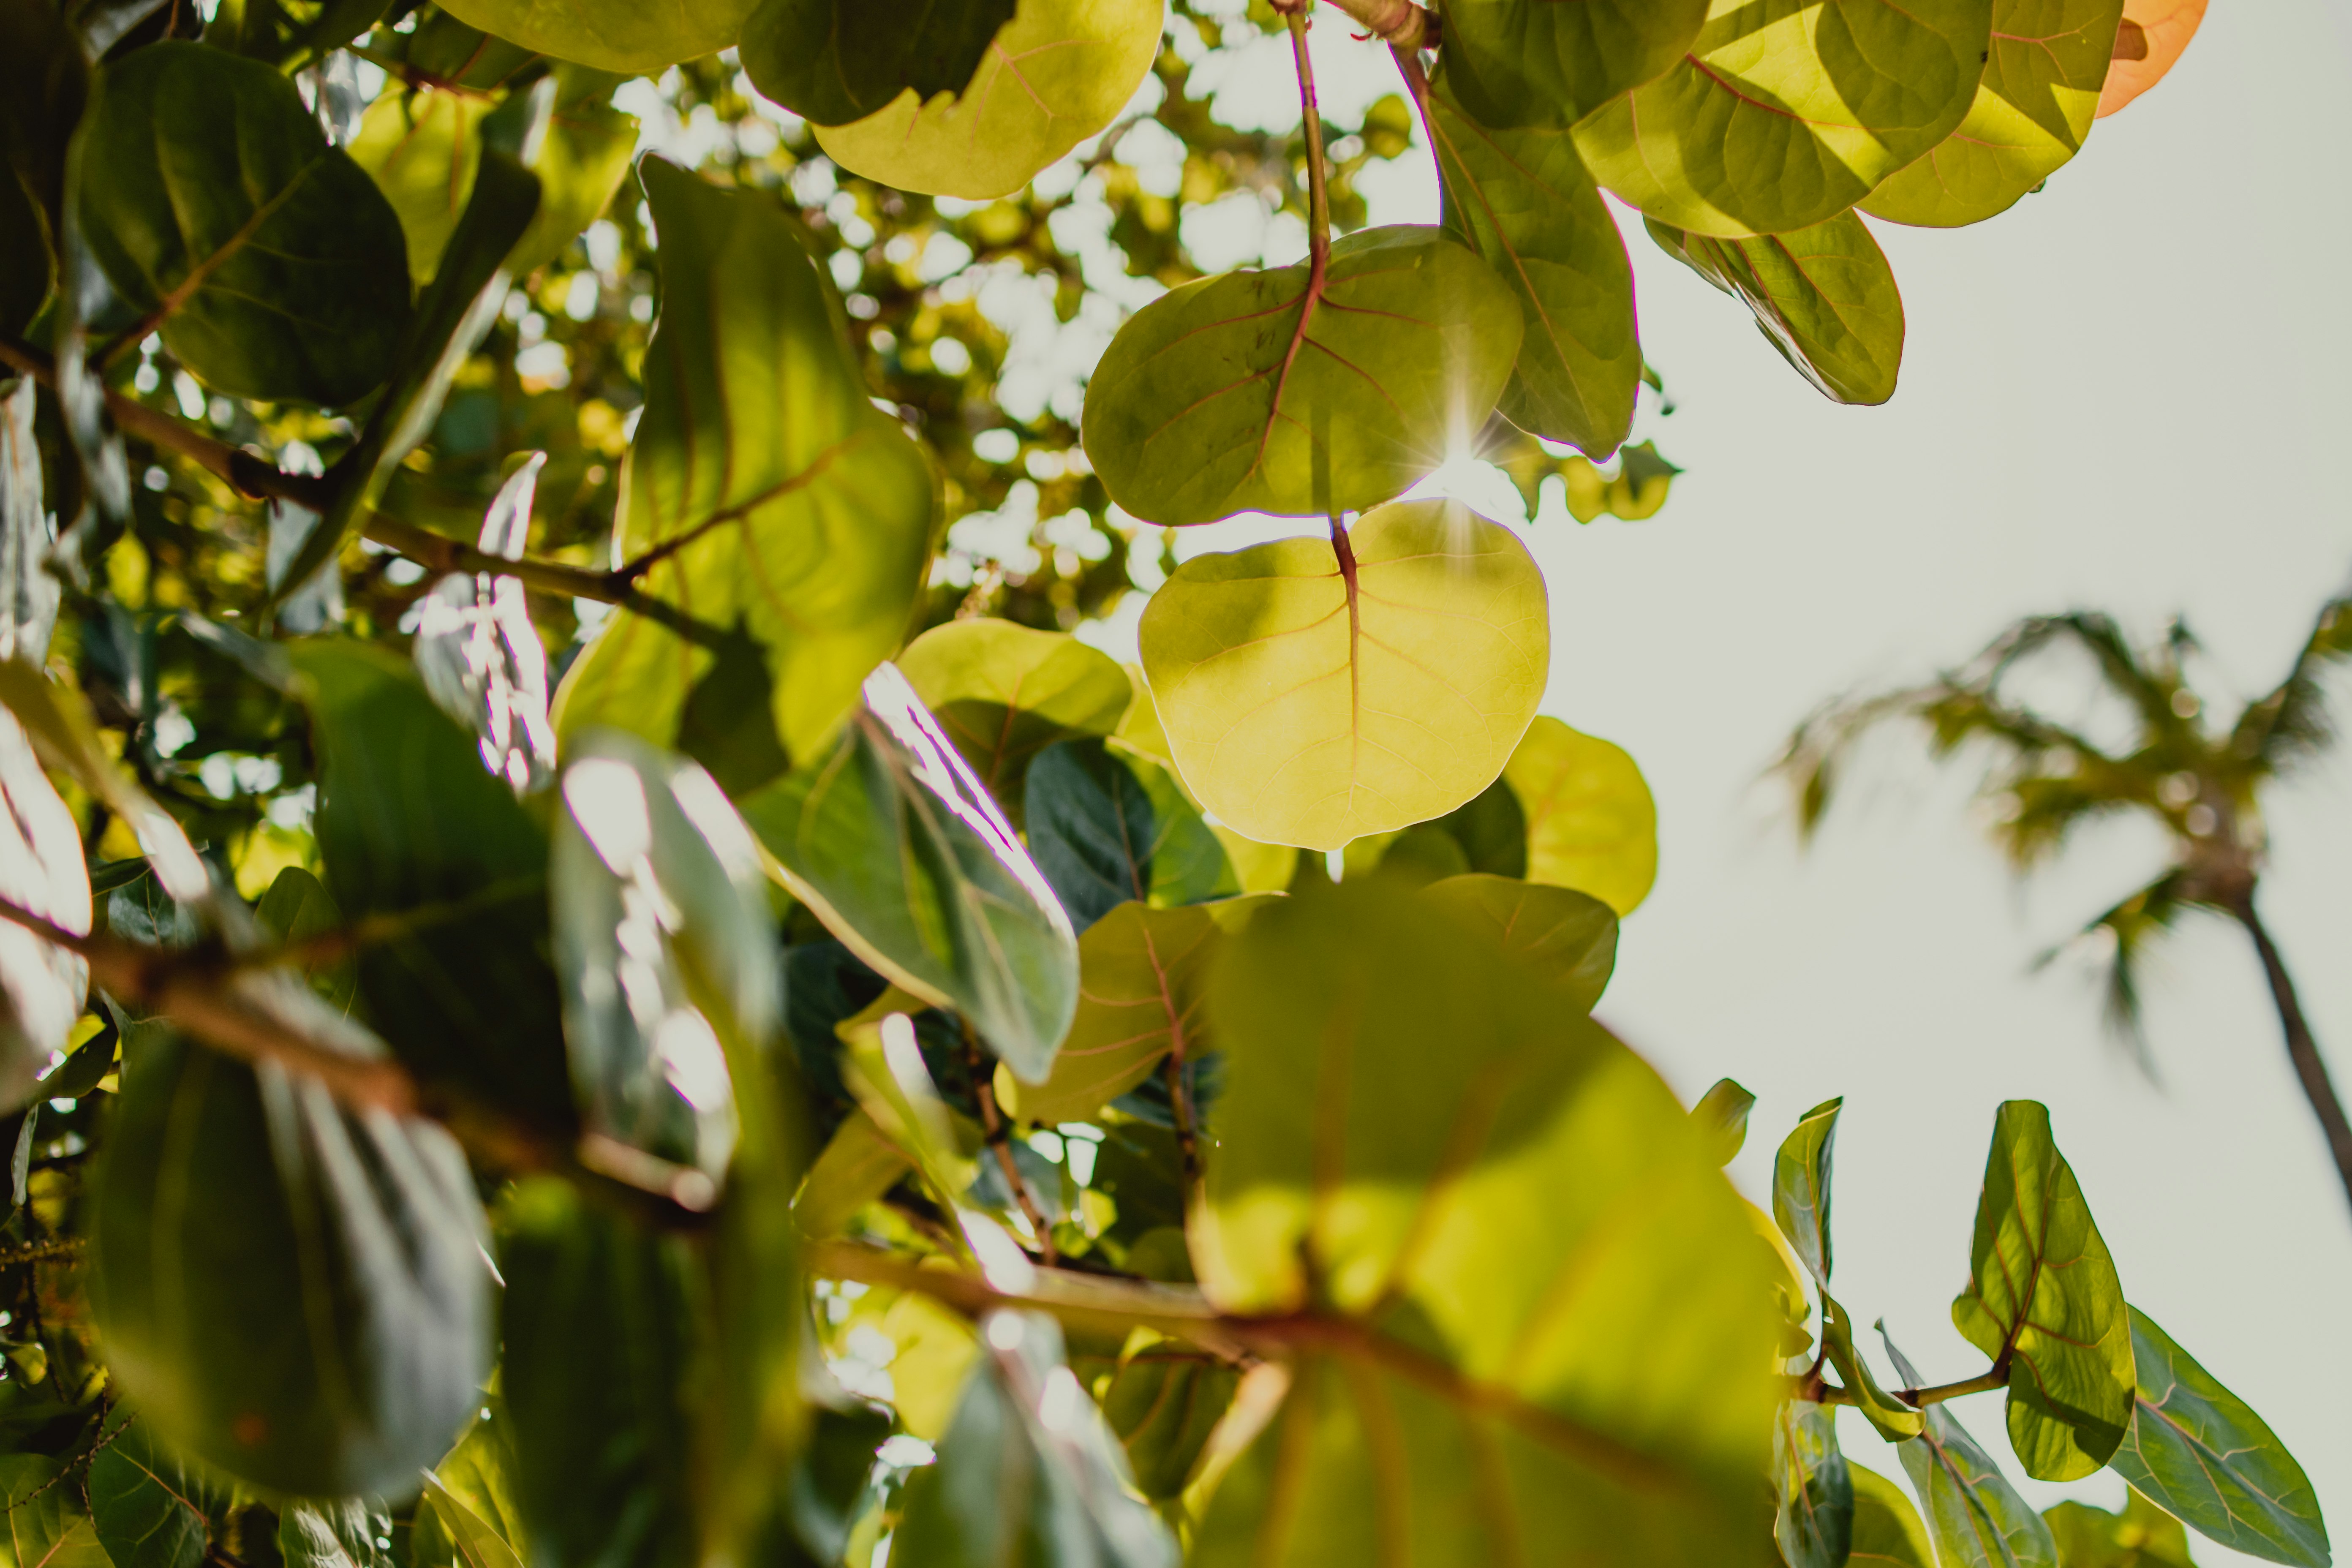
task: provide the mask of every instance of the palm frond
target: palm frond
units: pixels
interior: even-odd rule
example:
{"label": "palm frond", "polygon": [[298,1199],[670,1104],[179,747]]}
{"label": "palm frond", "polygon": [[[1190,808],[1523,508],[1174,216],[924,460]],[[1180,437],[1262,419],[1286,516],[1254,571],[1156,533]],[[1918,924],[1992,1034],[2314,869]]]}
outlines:
{"label": "palm frond", "polygon": [[2333,667],[2352,656],[2352,595],[2333,598],[2321,607],[2311,633],[2297,654],[2284,679],[2268,694],[2247,707],[2233,726],[2230,743],[2232,754],[2275,776],[2323,752],[2335,739],[2336,726],[2326,709],[2324,678]]}
{"label": "palm frond", "polygon": [[2044,967],[2077,942],[2105,932],[2113,944],[2104,996],[2104,1019],[2113,1037],[2128,1050],[2137,1067],[2152,1082],[2160,1080],[2143,1026],[2141,977],[2151,950],[2195,904],[2185,896],[2187,873],[2174,868],[2093,919],[2070,942],[2050,948],[2037,958],[2035,968]]}

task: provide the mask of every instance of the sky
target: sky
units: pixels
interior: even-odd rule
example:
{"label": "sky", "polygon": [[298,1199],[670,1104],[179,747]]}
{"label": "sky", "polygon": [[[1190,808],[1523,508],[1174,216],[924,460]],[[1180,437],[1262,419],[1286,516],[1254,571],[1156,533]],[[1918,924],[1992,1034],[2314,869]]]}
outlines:
{"label": "sky", "polygon": [[[2351,580],[2352,358],[2352,186],[2338,160],[2352,142],[2352,23],[2326,0],[2215,5],[2186,58],[2157,90],[2098,126],[2080,157],[2000,219],[1957,232],[1875,227],[1901,283],[1909,326],[1899,392],[1881,409],[1839,408],[1795,376],[1736,304],[1669,259],[1628,222],[1645,348],[1678,407],[1642,426],[1686,473],[1656,519],[1579,528],[1554,502],[1524,530],[1550,588],[1554,656],[1545,711],[1630,749],[1659,801],[1663,870],[1652,898],[1625,922],[1617,976],[1598,1012],[1689,1100],[1728,1074],[1759,1097],[1737,1181],[1769,1204],[1770,1153],[1803,1110],[1843,1094],[1833,1194],[1839,1297],[1861,1323],[1882,1316],[1931,1382],[1973,1375],[1984,1363],[1950,1325],[1996,1106],[2012,1097],[2045,1102],[2134,1302],[2269,1420],[2311,1476],[2338,1531],[2352,1531],[2351,1213],[2290,1068],[2253,952],[2235,928],[2193,920],[2160,954],[2147,1005],[2157,1083],[2102,1033],[2095,973],[2086,958],[2033,971],[2033,957],[2160,869],[2161,845],[2126,827],[2088,835],[2056,868],[2018,883],[1982,838],[1969,767],[1936,773],[1906,739],[1870,753],[1815,847],[1799,850],[1780,795],[1757,781],[1795,721],[1832,693],[1916,679],[1964,658],[2020,615],[2097,606],[2147,637],[2184,612],[2211,655],[2197,675],[2221,718],[2274,682],[2322,601]],[[2275,793],[2262,903],[2345,1090],[2352,1089],[2352,913],[2337,890],[2352,868],[2352,762],[2334,761]],[[1334,120],[1394,85],[1386,60],[1325,7],[1316,60]],[[2111,1473],[2059,1488],[2025,1479],[1991,1394],[1954,1408],[2037,1507],[2071,1496],[2117,1508],[2125,1488]],[[1296,123],[1279,39],[1227,69],[1226,120]],[[1218,260],[1291,260],[1305,237],[1239,211],[1194,240]],[[1418,149],[1372,182],[1374,222],[1432,222],[1435,184]],[[1507,523],[1522,512],[1493,474],[1461,470],[1445,484]],[[1297,530],[1247,521],[1185,531],[1180,554]],[[1843,1443],[1858,1462],[1899,1476],[1897,1458],[1848,1411]]]}

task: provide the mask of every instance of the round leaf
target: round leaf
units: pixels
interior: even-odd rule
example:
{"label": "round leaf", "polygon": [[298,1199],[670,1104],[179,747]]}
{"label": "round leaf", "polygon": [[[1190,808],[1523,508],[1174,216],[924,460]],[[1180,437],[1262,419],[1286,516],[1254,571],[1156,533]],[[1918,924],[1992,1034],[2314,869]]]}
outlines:
{"label": "round leaf", "polygon": [[2122,17],[2123,0],[1995,0],[1990,51],[1968,115],[1949,137],[1885,181],[1860,205],[1871,216],[1907,225],[1945,227],[1974,223],[1996,216],[2035,189],[2076,153],[2092,128]]}
{"label": "round leaf", "polygon": [[1222,843],[1166,769],[1139,757],[1111,751],[1098,739],[1060,742],[1041,754],[1031,768],[1027,830],[1030,849],[1076,928],[1085,931],[1120,903],[1133,899],[1163,908],[1191,904],[1243,891]]}
{"label": "round leaf", "polygon": [[1400,226],[1358,231],[1335,243],[1319,282],[1311,264],[1201,279],[1173,290],[1126,321],[1093,373],[1083,412],[1085,449],[1113,500],[1139,519],[1168,525],[1208,522],[1250,509],[1281,515],[1324,516],[1372,506],[1400,493],[1436,468],[1485,423],[1511,373],[1523,332],[1519,302],[1475,253],[1434,228]]}
{"label": "round leaf", "polygon": [[1613,970],[1618,937],[1618,919],[1605,903],[1572,889],[1536,885],[1499,876],[1471,874],[1432,882],[1420,894],[1497,945],[1501,951],[1568,993],[1579,1011],[1589,1013],[1598,1002]]}
{"label": "round leaf", "polygon": [[1498,127],[1564,123],[1589,113],[1617,95],[1648,82],[1675,65],[1696,38],[1707,16],[1707,0],[1587,0],[1570,5],[1550,0],[1452,0],[1444,6],[1444,67],[1461,102],[1484,125]]}
{"label": "round leaf", "polygon": [[1021,0],[1014,16],[996,36],[961,93],[921,98],[911,87],[883,110],[848,125],[818,128],[817,139],[825,153],[846,170],[906,191],[987,200],[1017,192],[1039,171],[1106,126],[1130,100],[1158,51],[1165,13],[1160,0]]}
{"label": "round leaf", "polygon": [[991,617],[952,621],[933,628],[911,643],[895,662],[982,783],[1019,821],[1029,760],[1047,747],[1074,737],[1108,735],[1117,728],[1134,694],[1126,672],[1105,654],[1065,634],[1035,630]]}
{"label": "round leaf", "polygon": [[820,126],[844,125],[884,110],[904,89],[920,100],[962,89],[980,68],[997,31],[1015,15],[1015,0],[986,0],[908,10],[851,0],[767,0],[749,17],[739,49],[743,67],[761,93]]}
{"label": "round leaf", "polygon": [[624,74],[657,74],[665,67],[734,47],[757,0],[683,0],[672,5],[647,6],[635,0],[459,0],[442,8],[471,26],[553,58]]}
{"label": "round leaf", "polygon": [[1554,718],[1535,719],[1503,773],[1527,814],[1528,840],[1527,880],[1583,890],[1609,904],[1622,918],[1642,903],[1654,881],[1657,862],[1655,806],[1644,780],[1631,756],[1614,744],[1579,732]]}
{"label": "round leaf", "polygon": [[1549,674],[1549,624],[1542,576],[1513,533],[1447,500],[1393,503],[1364,514],[1346,534],[1350,562],[1344,569],[1328,539],[1290,540],[1186,562],[1147,605],[1139,632],[1145,667],[1183,779],[1204,808],[1249,839],[1325,850],[1450,812],[1490,784],[1527,730]]}
{"label": "round leaf", "polygon": [[2168,73],[2195,36],[2207,8],[2207,0],[2126,0],[2114,49],[2100,96],[2096,117],[2105,118],[2128,105]]}
{"label": "round leaf", "polygon": [[290,79],[267,65],[196,44],[166,40],[135,50],[107,69],[96,109],[83,130],[79,208],[89,251],[123,302],[159,327],[170,352],[207,386],[236,396],[337,405],[357,399],[388,376],[410,315],[410,284],[399,220],[365,173],[344,153],[331,146]]}
{"label": "round leaf", "polygon": [[1892,1479],[1849,1461],[1848,1473],[1855,1501],[1850,1562],[1855,1568],[1936,1568],[1936,1562],[1925,1527],[1909,1496]]}
{"label": "round leaf", "polygon": [[1662,78],[1601,108],[1575,127],[1575,139],[1599,182],[1652,217],[1697,233],[1728,237],[1805,228],[1846,209],[1949,135],[1969,111],[1993,26],[1994,0],[1717,0],[1689,56]]}
{"label": "round leaf", "polygon": [[1661,247],[1714,285],[1747,303],[1763,334],[1800,374],[1836,403],[1882,405],[1895,393],[1906,329],[1901,297],[1884,253],[1860,217],[1849,211],[1807,229],[1743,239],[1711,239],[1645,219],[1649,232]]}

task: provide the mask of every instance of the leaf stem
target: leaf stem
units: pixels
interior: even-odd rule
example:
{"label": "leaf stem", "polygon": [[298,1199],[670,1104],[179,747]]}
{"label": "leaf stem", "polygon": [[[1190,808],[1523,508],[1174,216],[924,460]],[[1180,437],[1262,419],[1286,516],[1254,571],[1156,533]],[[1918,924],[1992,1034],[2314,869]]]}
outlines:
{"label": "leaf stem", "polygon": [[1163,1057],[1162,1068],[1171,1100],[1172,1128],[1179,1154],[1183,1196],[1187,1211],[1192,1208],[1199,1196],[1202,1171],[1194,1111],[1181,1047],[1181,1043]]}
{"label": "leaf stem", "polygon": [[1310,249],[1318,275],[1330,247],[1330,221],[1323,127],[1317,97],[1307,37],[1308,21],[1305,14],[1312,0],[1294,9],[1283,5],[1293,44],[1296,68],[1300,88],[1303,126],[1306,139],[1309,195]]}
{"label": "leaf stem", "polygon": [[[1894,1397],[1917,1409],[1970,1394],[2006,1388],[2011,1381],[2007,1368],[1997,1367],[1977,1376],[1945,1384],[1892,1391]],[[1824,1405],[1860,1405],[1860,1400],[1846,1388],[1819,1381],[1817,1373],[1813,1379],[1790,1381],[1818,1385],[1816,1392],[1807,1396]]]}
{"label": "leaf stem", "polygon": [[1055,1264],[1058,1260],[1049,1225],[1013,1154],[1008,1128],[998,1108],[985,1058],[971,1024],[967,1019],[961,1023],[966,1045],[966,1059],[982,1119],[985,1140],[1037,1243],[1038,1253],[1048,1266]]}

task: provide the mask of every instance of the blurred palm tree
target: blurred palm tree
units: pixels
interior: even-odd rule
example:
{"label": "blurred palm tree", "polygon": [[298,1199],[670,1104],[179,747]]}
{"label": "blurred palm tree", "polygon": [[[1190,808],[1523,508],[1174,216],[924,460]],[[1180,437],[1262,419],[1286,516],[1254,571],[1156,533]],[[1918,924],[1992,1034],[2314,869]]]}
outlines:
{"label": "blurred palm tree", "polygon": [[[2321,680],[2329,666],[2352,655],[2352,595],[2326,603],[2283,681],[2222,728],[2208,721],[2206,701],[2187,683],[2183,661],[2199,645],[2179,619],[2155,647],[2135,649],[2109,617],[2089,612],[2026,619],[2005,631],[1967,664],[1915,688],[1827,703],[1799,726],[1774,769],[1795,787],[1801,834],[1809,840],[1820,825],[1855,741],[1890,720],[1921,723],[1938,760],[1970,747],[1991,753],[1979,796],[1992,807],[1994,839],[2021,874],[2053,856],[2083,824],[2134,813],[2158,823],[2169,839],[2169,863],[2159,876],[2089,922],[2082,934],[2112,944],[2106,1001],[2109,1019],[2148,1068],[2140,1020],[2140,975],[2152,943],[2193,910],[2233,919],[2251,937],[2269,982],[2291,1060],[2352,1198],[2352,1132],[2277,947],[2256,912],[2256,892],[2267,849],[2259,803],[2263,789],[2316,759],[2336,738]],[[2048,716],[2013,690],[2029,665],[2069,649],[2092,660],[2101,690],[2125,710],[2128,742],[2111,748]]]}

